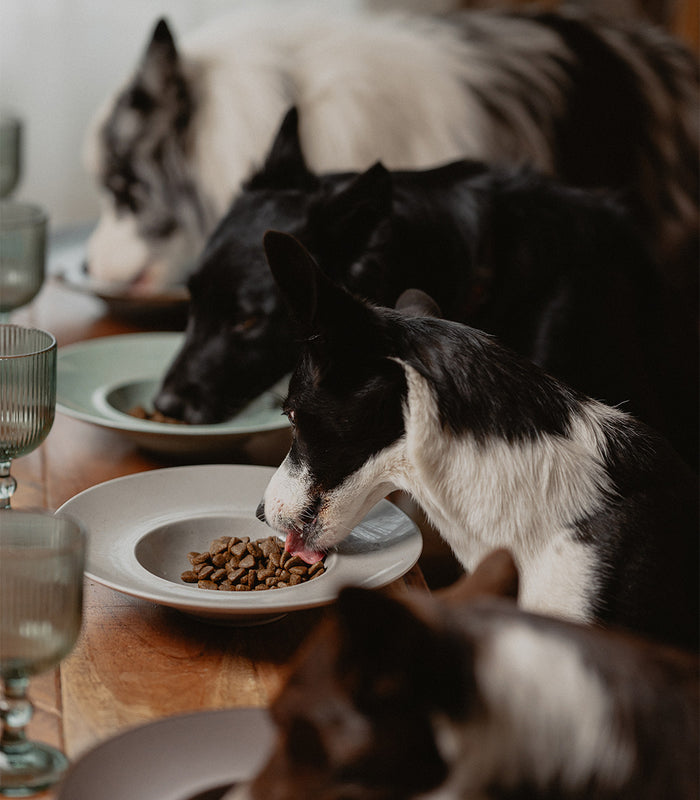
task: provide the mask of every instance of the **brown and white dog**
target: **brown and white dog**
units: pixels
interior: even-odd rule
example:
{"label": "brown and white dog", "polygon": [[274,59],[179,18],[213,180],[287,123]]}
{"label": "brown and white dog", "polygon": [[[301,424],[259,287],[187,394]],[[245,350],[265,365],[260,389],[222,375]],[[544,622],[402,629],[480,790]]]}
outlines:
{"label": "brown and white dog", "polygon": [[[609,187],[629,204],[667,268],[676,278],[679,260],[687,262],[698,233],[698,68],[695,59],[677,42],[653,27],[591,17],[578,12],[528,14],[469,11],[442,16],[337,8],[335,3],[268,3],[250,0],[176,43],[167,23],[161,19],[133,75],[105,103],[87,134],[86,162],[104,198],[102,214],[88,247],[87,268],[92,277],[150,291],[182,280],[244,181],[259,167],[287,108],[296,104],[301,111],[303,148],[313,171],[363,170],[380,158],[390,170],[422,168],[464,157],[505,164],[528,164],[578,186]],[[689,261],[693,277],[698,260]]]}
{"label": "brown and white dog", "polygon": [[264,241],[270,267],[304,345],[283,407],[295,429],[291,449],[268,485],[257,515],[286,536],[288,547],[311,559],[339,544],[377,501],[396,488],[413,495],[468,572],[494,547],[511,548],[521,570],[523,607],[584,622],[615,624],[692,648],[698,644],[698,479],[663,438],[630,415],[574,391],[481,331],[435,317],[428,296],[416,291],[399,298],[403,311],[371,306],[330,281],[296,238],[268,231]]}
{"label": "brown and white dog", "polygon": [[239,786],[230,800],[530,800],[695,800],[698,796],[699,682],[698,657],[624,634],[586,627],[524,612],[514,603],[519,576],[508,551],[491,553],[476,569],[440,597],[414,592],[400,601],[377,592],[353,588],[342,591],[335,608],[298,652],[291,675],[271,709],[279,734],[267,764],[249,786]]}

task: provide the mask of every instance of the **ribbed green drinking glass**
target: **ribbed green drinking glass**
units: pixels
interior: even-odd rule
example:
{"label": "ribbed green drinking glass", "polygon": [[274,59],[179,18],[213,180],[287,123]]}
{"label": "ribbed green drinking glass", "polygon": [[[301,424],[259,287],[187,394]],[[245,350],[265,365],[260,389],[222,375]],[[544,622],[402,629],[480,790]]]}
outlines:
{"label": "ribbed green drinking glass", "polygon": [[58,782],[69,764],[65,754],[48,744],[27,738],[26,728],[33,715],[33,705],[27,693],[31,678],[54,667],[72,651],[81,628],[86,538],[85,530],[76,520],[47,512],[14,510],[0,515],[0,796],[15,797],[29,796]]}
{"label": "ribbed green drinking glass", "polygon": [[7,200],[0,200],[0,323],[8,323],[12,311],[31,302],[42,288],[45,278],[48,218],[44,210],[35,205]]}
{"label": "ribbed green drinking glass", "polygon": [[10,508],[10,499],[16,488],[16,480],[10,474],[11,461],[29,453],[41,444],[48,434],[54,421],[56,400],[56,339],[52,334],[42,330],[14,325],[0,325],[0,511]]}

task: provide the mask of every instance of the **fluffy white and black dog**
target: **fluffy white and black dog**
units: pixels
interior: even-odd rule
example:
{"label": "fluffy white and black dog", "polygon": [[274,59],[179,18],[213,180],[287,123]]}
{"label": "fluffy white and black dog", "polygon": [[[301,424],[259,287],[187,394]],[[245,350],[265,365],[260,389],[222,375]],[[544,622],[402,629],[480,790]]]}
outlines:
{"label": "fluffy white and black dog", "polygon": [[492,547],[510,547],[521,570],[523,607],[586,622],[614,623],[679,644],[698,646],[698,481],[664,439],[631,416],[575,392],[481,332],[457,323],[422,315],[430,298],[417,291],[403,296],[404,313],[363,303],[329,280],[293,236],[268,231],[264,241],[270,266],[305,344],[284,407],[295,431],[292,448],[267,487],[258,516],[287,536],[287,548],[311,560],[340,542],[378,500],[397,488],[414,496],[467,571]]}
{"label": "fluffy white and black dog", "polygon": [[268,227],[295,234],[329,275],[352,293],[391,307],[406,288],[421,288],[435,299],[445,316],[486,331],[580,391],[613,405],[619,404],[665,434],[693,464],[697,455],[697,318],[689,319],[662,299],[673,294],[663,273],[649,256],[627,213],[609,198],[567,186],[525,168],[493,168],[481,162],[457,161],[429,170],[389,172],[379,163],[363,173],[312,173],[305,162],[298,134],[296,109],[289,110],[263,167],[249,179],[210,239],[190,280],[189,318],[183,345],[165,375],[154,403],[164,414],[193,423],[214,423],[225,419],[292,369],[299,349],[263,254],[262,237]]}
{"label": "fluffy white and black dog", "polygon": [[699,707],[698,657],[639,638],[528,613],[516,607],[518,575],[509,553],[499,550],[488,555],[474,572],[443,593],[409,592],[395,598],[379,592],[353,588],[344,589],[327,616],[296,655],[286,684],[270,706],[278,732],[266,764],[252,782],[225,795],[225,800],[349,800],[584,800],[698,800]]}
{"label": "fluffy white and black dog", "polygon": [[134,75],[99,111],[88,137],[87,164],[104,193],[104,211],[88,246],[87,269],[93,277],[152,289],[181,281],[242,183],[260,163],[286,110],[295,103],[302,113],[301,138],[311,167],[316,171],[364,169],[379,158],[391,169],[423,168],[464,156],[499,163],[527,163],[576,185],[613,187],[632,208],[670,274],[682,284],[696,274],[693,249],[698,227],[698,64],[680,44],[656,29],[561,12],[533,14],[466,11],[444,16],[340,10],[314,3],[310,10],[292,2],[275,5],[250,2],[176,45],[165,21],[159,22]]}

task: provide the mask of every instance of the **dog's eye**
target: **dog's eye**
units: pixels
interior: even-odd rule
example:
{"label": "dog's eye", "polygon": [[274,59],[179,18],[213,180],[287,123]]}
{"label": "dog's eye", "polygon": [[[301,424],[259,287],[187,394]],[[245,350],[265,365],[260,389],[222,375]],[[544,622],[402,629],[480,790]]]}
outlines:
{"label": "dog's eye", "polygon": [[296,427],[296,415],[294,410],[293,409],[289,409],[284,411],[284,412],[293,428]]}

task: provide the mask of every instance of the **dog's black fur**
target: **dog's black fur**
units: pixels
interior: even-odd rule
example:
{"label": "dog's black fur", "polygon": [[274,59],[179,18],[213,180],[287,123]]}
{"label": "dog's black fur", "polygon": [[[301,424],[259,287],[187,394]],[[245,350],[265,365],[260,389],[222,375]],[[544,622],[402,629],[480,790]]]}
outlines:
{"label": "dog's black fur", "polygon": [[363,174],[312,174],[306,166],[297,134],[297,111],[288,112],[264,167],[252,177],[211,239],[190,282],[191,310],[185,343],[165,377],[155,405],[166,414],[201,423],[221,421],[292,368],[297,350],[258,243],[267,227],[292,231],[311,251],[328,274],[355,293],[390,307],[405,288],[418,287],[432,294],[446,316],[482,328],[581,391],[632,412],[667,435],[678,449],[694,461],[697,444],[696,328],[679,332],[661,302],[665,284],[626,213],[612,200],[565,186],[525,169],[495,169],[478,162],[456,162],[428,171],[387,172],[379,163]]}
{"label": "dog's black fur", "polygon": [[[538,598],[548,582],[556,584],[571,569],[571,588],[582,578],[564,552],[548,553],[554,542],[577,551],[588,563],[580,597],[587,619],[617,624],[682,645],[698,647],[698,480],[663,438],[632,417],[595,402],[559,382],[481,331],[444,320],[407,314],[362,303],[328,280],[294,238],[270,231],[264,239],[270,265],[305,345],[291,381],[285,408],[296,429],[291,450],[269,486],[259,512],[274,528],[297,529],[309,548],[325,550],[360,520],[350,519],[356,497],[371,497],[375,485],[409,491],[425,508],[466,569],[473,568],[474,554],[486,546],[512,546],[523,565],[523,580],[535,581]],[[409,392],[409,378],[418,386]]]}

